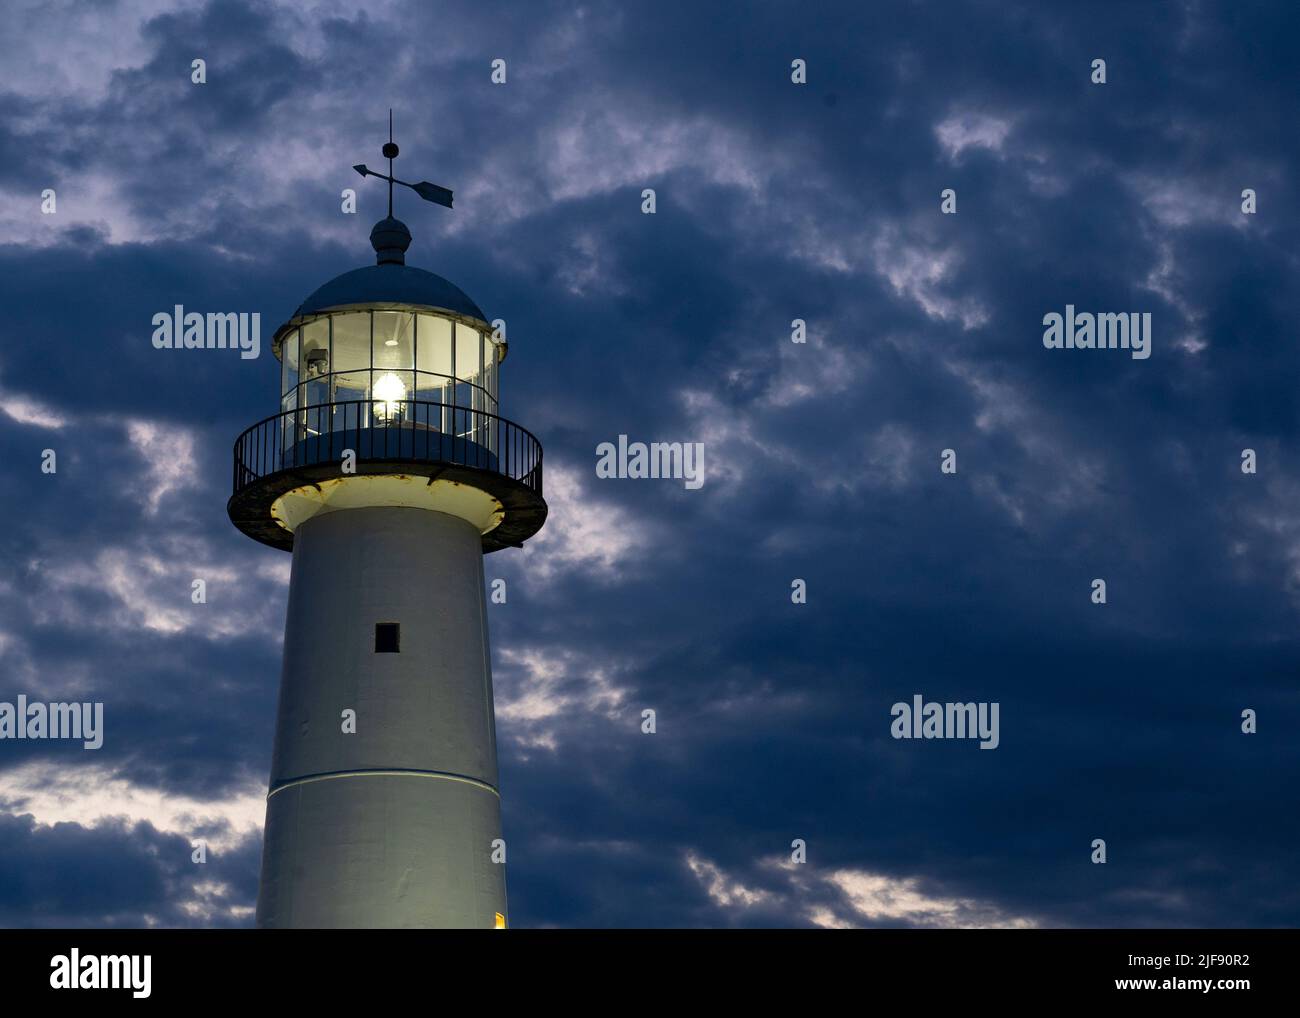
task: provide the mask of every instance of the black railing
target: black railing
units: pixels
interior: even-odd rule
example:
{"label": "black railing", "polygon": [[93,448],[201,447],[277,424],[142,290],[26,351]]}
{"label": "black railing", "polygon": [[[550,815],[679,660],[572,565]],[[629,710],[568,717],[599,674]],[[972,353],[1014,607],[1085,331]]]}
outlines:
{"label": "black railing", "polygon": [[542,448],[537,438],[521,426],[486,411],[427,401],[370,399],[339,402],[283,411],[247,429],[234,443],[234,494],[261,479],[282,470],[340,462],[346,449],[354,451],[358,463],[369,461],[400,461],[449,464],[490,471],[520,482],[540,496],[542,492]]}

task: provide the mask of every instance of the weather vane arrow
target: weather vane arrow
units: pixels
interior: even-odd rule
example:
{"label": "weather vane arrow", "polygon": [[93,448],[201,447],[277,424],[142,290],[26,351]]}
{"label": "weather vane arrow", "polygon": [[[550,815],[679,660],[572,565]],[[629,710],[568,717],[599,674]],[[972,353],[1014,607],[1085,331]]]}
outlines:
{"label": "weather vane arrow", "polygon": [[453,208],[453,192],[449,189],[424,180],[414,184],[371,170],[363,164],[358,164],[353,167],[361,176],[372,176],[389,181],[390,185],[396,184],[408,187],[425,200],[449,208]]}
{"label": "weather vane arrow", "polygon": [[387,175],[371,170],[364,164],[358,164],[353,167],[361,176],[374,176],[389,182],[389,199],[388,214],[391,218],[393,213],[392,188],[395,183],[409,188],[426,201],[444,206],[450,210],[453,206],[453,190],[425,181],[413,184],[396,178],[392,175],[392,161],[399,153],[399,148],[392,140],[392,113],[391,108],[389,112],[390,126],[390,138],[388,143],[383,146],[382,152],[389,162],[389,171]]}

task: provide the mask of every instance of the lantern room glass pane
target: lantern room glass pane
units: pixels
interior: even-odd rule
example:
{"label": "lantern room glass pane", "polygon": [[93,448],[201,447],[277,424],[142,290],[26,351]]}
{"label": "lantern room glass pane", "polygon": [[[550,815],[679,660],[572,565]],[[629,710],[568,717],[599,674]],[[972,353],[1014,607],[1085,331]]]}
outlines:
{"label": "lantern room glass pane", "polygon": [[465,325],[457,323],[455,328],[456,336],[455,361],[455,371],[457,378],[467,381],[477,380],[481,373],[481,355],[480,351],[481,339],[478,331]]}
{"label": "lantern room glass pane", "polygon": [[303,438],[326,433],[331,430],[331,409],[328,403],[328,383],[320,380],[301,383],[298,390],[300,414],[299,428]]}
{"label": "lantern room glass pane", "polygon": [[482,333],[475,330],[477,342],[474,352],[474,376],[475,382],[472,386],[470,396],[472,409],[476,412],[471,415],[470,432],[471,439],[476,442],[481,442],[482,438],[485,404],[485,394],[482,386],[485,381],[483,370],[483,338]]}
{"label": "lantern room glass pane", "polygon": [[299,352],[299,336],[300,330],[294,329],[283,337],[281,351],[281,363],[282,369],[281,390],[282,396],[293,396],[293,391],[298,384]]}
{"label": "lantern room glass pane", "polygon": [[300,380],[304,385],[300,392],[300,406],[308,406],[328,401],[328,394],[323,380],[330,370],[330,324],[328,318],[320,318],[306,324],[302,329]]}
{"label": "lantern room glass pane", "polygon": [[371,359],[370,312],[343,313],[333,316],[333,372],[369,371]]}
{"label": "lantern room glass pane", "polygon": [[324,375],[317,378],[310,378],[299,386],[299,405],[303,407],[314,407],[328,404],[330,400],[329,383],[330,376]]}
{"label": "lantern room glass pane", "polygon": [[296,408],[297,390],[295,389],[282,396],[281,403],[282,412],[280,436],[282,452],[287,455],[293,445],[298,439],[298,414],[292,413]]}
{"label": "lantern room glass pane", "polygon": [[[419,314],[418,319],[416,368],[421,372],[438,374],[444,376],[452,376],[452,349],[451,345],[452,323],[447,319],[427,314]],[[444,382],[440,380],[431,380],[431,384],[441,386]]]}
{"label": "lantern room glass pane", "polygon": [[332,376],[334,392],[332,401],[336,403],[352,400],[364,400],[369,398],[370,380],[370,371],[337,372]]}
{"label": "lantern room glass pane", "polygon": [[332,430],[337,432],[370,427],[370,409],[368,404],[360,402],[369,398],[370,378],[369,370],[335,373],[331,377],[333,383],[332,408]]}
{"label": "lantern room glass pane", "polygon": [[[416,399],[441,404],[451,404],[454,398],[452,357],[453,353],[453,323],[444,317],[422,313],[417,316],[416,345]],[[451,412],[444,405],[443,409],[427,408],[422,412],[422,419],[429,427],[446,432],[451,431]]]}
{"label": "lantern room glass pane", "polygon": [[[422,402],[446,404],[451,402],[451,391],[446,376],[418,371],[415,376],[416,389],[412,398]],[[436,407],[421,411],[428,419],[428,424],[432,427],[442,429],[441,416]]]}
{"label": "lantern room glass pane", "polygon": [[377,375],[381,370],[390,371],[396,370],[408,371],[414,367],[414,316],[409,312],[375,311],[373,319],[373,366]]}

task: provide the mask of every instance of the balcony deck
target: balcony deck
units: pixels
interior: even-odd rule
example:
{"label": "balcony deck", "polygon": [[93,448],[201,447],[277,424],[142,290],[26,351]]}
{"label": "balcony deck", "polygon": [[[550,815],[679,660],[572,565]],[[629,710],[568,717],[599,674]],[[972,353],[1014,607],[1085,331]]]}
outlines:
{"label": "balcony deck", "polygon": [[227,507],[232,522],[247,535],[270,546],[291,550],[294,536],[272,518],[271,507],[277,498],[296,488],[343,476],[342,462],[346,449],[354,452],[356,476],[390,475],[427,477],[430,482],[441,479],[475,487],[496,498],[506,510],[502,524],[483,536],[483,552],[519,546],[541,528],[548,510],[542,495],[542,448],[537,438],[521,426],[486,411],[425,401],[354,400],[283,411],[248,428],[234,443],[233,493]]}

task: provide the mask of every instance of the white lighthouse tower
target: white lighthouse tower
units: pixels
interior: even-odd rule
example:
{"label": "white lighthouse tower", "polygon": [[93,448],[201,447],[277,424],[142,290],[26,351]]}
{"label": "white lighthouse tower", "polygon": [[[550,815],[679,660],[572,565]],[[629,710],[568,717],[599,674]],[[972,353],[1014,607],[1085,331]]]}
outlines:
{"label": "white lighthouse tower", "polygon": [[[236,440],[230,517],[239,530],[265,544],[293,552],[274,754],[268,795],[257,921],[263,928],[504,927],[507,914],[504,866],[494,856],[501,830],[483,553],[520,545],[545,522],[541,445],[528,431],[498,416],[499,371],[507,352],[478,306],[447,279],[404,264],[411,233],[393,215],[391,161],[398,150],[389,140],[389,215],[371,231],[378,264],[344,273],[317,289],[275,333],[273,347],[280,364],[280,409]],[[426,183],[412,186],[422,197],[451,207],[451,192]]]}

